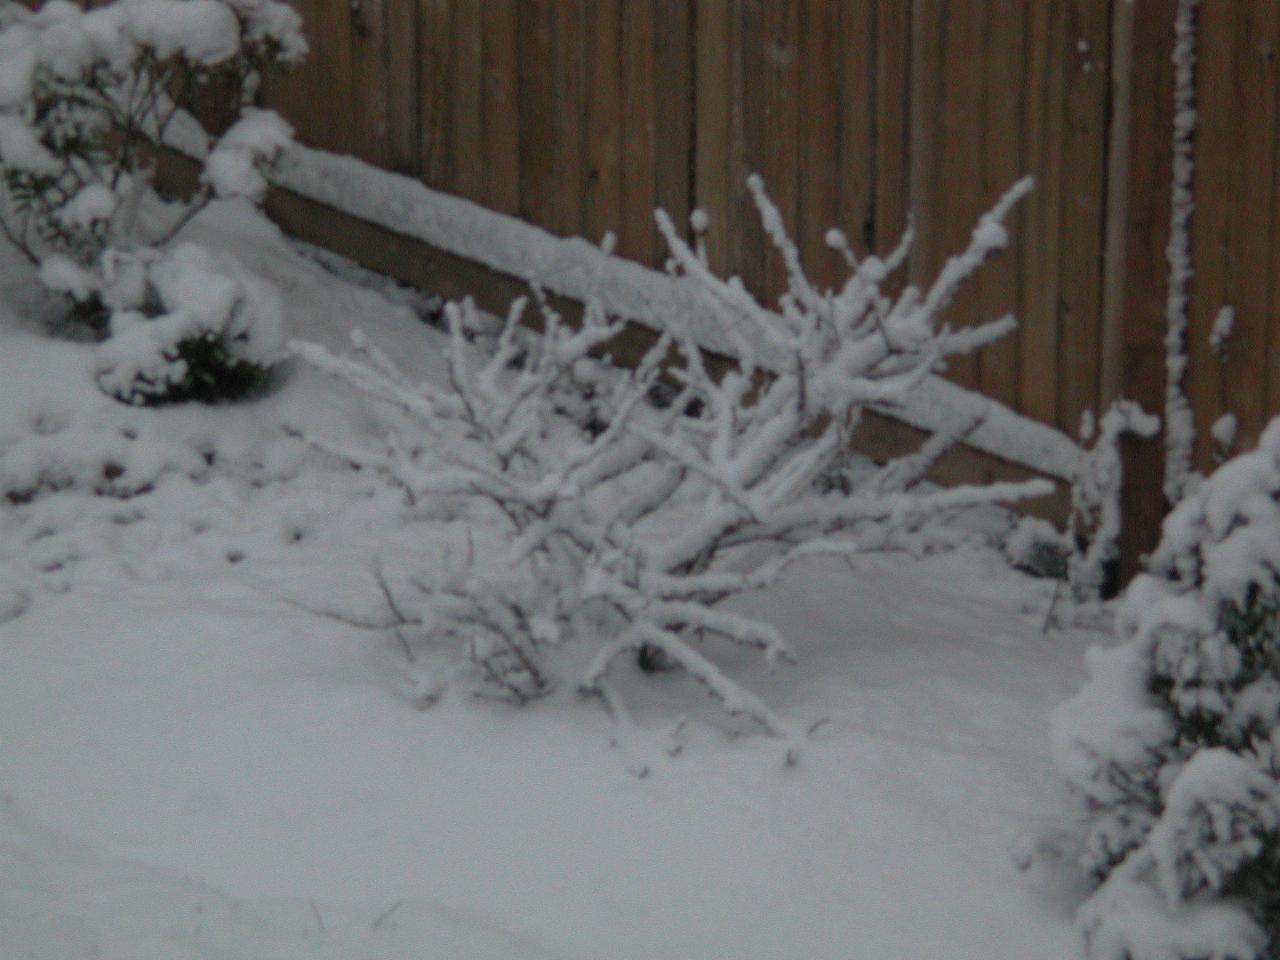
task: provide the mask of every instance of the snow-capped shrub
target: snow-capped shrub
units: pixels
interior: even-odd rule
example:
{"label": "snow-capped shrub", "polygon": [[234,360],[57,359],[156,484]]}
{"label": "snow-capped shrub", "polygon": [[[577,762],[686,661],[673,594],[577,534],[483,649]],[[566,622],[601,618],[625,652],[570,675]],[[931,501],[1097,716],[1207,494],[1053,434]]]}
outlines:
{"label": "snow-capped shrub", "polygon": [[[99,333],[106,329],[109,311],[103,301],[104,254],[164,244],[199,208],[214,197],[245,196],[257,202],[264,192],[263,172],[289,140],[289,128],[276,115],[250,108],[262,70],[296,62],[307,52],[297,13],[280,0],[118,0],[86,12],[67,0],[49,0],[36,12],[11,10],[0,26],[0,233],[41,269],[40,275],[52,290],[70,296],[77,316]],[[140,223],[139,206],[150,185],[149,146],[213,84],[239,97],[235,122],[210,151],[199,191],[183,212],[161,225]]]}
{"label": "snow-capped shrub", "polygon": [[282,309],[277,290],[230,259],[186,243],[167,253],[116,259],[110,275],[117,281],[103,291],[112,308],[110,336],[98,349],[96,379],[103,391],[126,403],[144,406],[186,401],[212,402],[242,397],[263,387],[284,346]]}
{"label": "snow-capped shrub", "polygon": [[[775,313],[756,301],[737,280],[722,281],[660,212],[676,289],[688,308],[652,324],[666,330],[635,370],[605,370],[595,359],[624,328],[594,302],[576,329],[543,304],[542,333],[534,334],[521,324],[525,303],[515,304],[488,351],[471,337],[485,322],[470,303],[449,306],[448,384],[413,384],[375,347],[358,339],[356,355],[335,356],[314,345],[297,346],[303,357],[399,411],[386,451],[332,450],[350,462],[385,472],[421,511],[444,497],[467,504],[468,539],[447,557],[387,580],[401,588],[387,597],[402,624],[401,639],[458,643],[491,687],[521,701],[540,695],[568,672],[582,689],[597,694],[623,723],[627,714],[608,677],[624,656],[681,669],[704,685],[730,712],[747,715],[776,735],[790,731],[762,700],[730,678],[716,661],[718,644],[757,649],[772,663],[792,655],[775,626],[726,606],[725,601],[774,583],[790,565],[806,557],[929,547],[932,519],[965,506],[1043,494],[1049,484],[1036,482],[921,491],[914,484],[952,441],[935,437],[915,454],[867,471],[848,492],[820,482],[844,456],[868,404],[893,404],[950,356],[976,349],[1010,330],[1011,317],[956,332],[937,322],[959,285],[1008,240],[1001,219],[1031,185],[1021,181],[981,220],[966,251],[950,261],[927,292],[909,286],[895,301],[881,285],[906,259],[910,237],[887,259],[854,260],[837,230],[828,239],[850,259],[850,277],[835,291],[814,287],[758,178],[749,183],[764,225],[788,267],[789,288]],[[731,370],[712,368],[693,331],[717,328],[738,360]]]}
{"label": "snow-capped shrub", "polygon": [[[1256,949],[1242,953],[1225,939],[1209,945],[1213,951],[1151,953],[1180,960],[1205,956],[1280,957],[1280,419],[1266,429],[1257,450],[1227,462],[1169,515],[1149,570],[1130,586],[1118,618],[1121,645],[1088,654],[1090,682],[1054,716],[1054,738],[1057,763],[1084,802],[1084,868],[1102,886],[1085,912],[1087,930],[1108,930],[1107,943],[1129,936],[1109,904],[1152,895],[1116,892],[1136,885],[1152,888],[1171,917],[1188,918],[1206,903],[1220,901],[1238,920],[1232,928]],[[1098,949],[1094,955],[1109,958],[1125,954]]]}

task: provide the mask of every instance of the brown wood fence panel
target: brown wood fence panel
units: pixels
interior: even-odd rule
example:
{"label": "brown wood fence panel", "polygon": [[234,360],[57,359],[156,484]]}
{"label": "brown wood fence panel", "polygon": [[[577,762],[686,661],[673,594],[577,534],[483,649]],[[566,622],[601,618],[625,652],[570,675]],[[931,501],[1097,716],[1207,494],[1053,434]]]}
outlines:
{"label": "brown wood fence panel", "polygon": [[[314,56],[295,76],[272,84],[270,94],[309,144],[362,157],[565,235],[617,233],[620,253],[656,267],[665,260],[650,211],[661,204],[683,229],[694,208],[709,214],[711,262],[771,298],[782,288],[783,267],[762,234],[744,184],[748,173],[761,172],[816,279],[834,283],[845,268],[824,242],[828,227],[841,226],[859,256],[891,250],[911,215],[917,232],[910,277],[925,282],[966,242],[974,221],[1021,173],[1034,173],[1039,187],[1012,219],[1012,247],[963,292],[946,317],[956,325],[1016,312],[1021,322],[1017,335],[951,367],[952,377],[1074,435],[1084,414],[1125,393],[1161,408],[1168,185],[1173,0],[814,0],[293,0],[306,19]],[[1241,447],[1250,444],[1280,399],[1280,3],[1270,0],[1225,0],[1200,6],[1200,94],[1188,388],[1203,435],[1197,456],[1209,465],[1208,426],[1225,411],[1241,418]],[[1223,359],[1210,352],[1207,333],[1224,305],[1236,311],[1236,332]]]}

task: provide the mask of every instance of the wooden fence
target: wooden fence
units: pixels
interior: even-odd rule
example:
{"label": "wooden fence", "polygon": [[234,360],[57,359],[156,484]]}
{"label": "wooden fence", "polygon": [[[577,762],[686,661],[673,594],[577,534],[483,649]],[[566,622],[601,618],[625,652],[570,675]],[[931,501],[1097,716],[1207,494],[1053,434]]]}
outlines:
{"label": "wooden fence", "polygon": [[[957,324],[1013,311],[1022,323],[1016,336],[952,367],[953,378],[1074,435],[1082,415],[1123,393],[1151,401],[1160,396],[1169,161],[1173,0],[617,0],[297,0],[314,51],[308,65],[270,91],[308,144],[361,157],[565,235],[618,233],[620,253],[655,266],[664,257],[650,212],[662,205],[681,223],[695,207],[710,214],[712,258],[761,293],[777,293],[783,268],[762,235],[742,184],[750,171],[762,173],[814,274],[832,280],[840,265],[823,243],[827,227],[841,225],[859,252],[885,251],[897,241],[911,212],[919,234],[910,273],[923,280],[964,243],[975,219],[1019,174],[1035,173],[1039,189],[1017,215],[1013,248],[964,293],[950,315]],[[1204,0],[1200,14],[1200,123],[1188,390],[1202,425],[1229,409],[1239,416],[1245,443],[1280,406],[1280,227],[1277,176],[1280,4],[1273,0]],[[1209,355],[1208,330],[1223,304],[1236,308],[1237,332],[1224,363]]]}
{"label": "wooden fence", "polygon": [[[781,287],[781,262],[764,240],[743,185],[748,172],[761,172],[815,277],[834,280],[841,266],[823,242],[828,226],[840,225],[860,254],[891,249],[911,217],[917,232],[910,277],[926,281],[964,243],[975,219],[1017,176],[1034,173],[1039,189],[1015,216],[1012,248],[963,293],[948,316],[956,325],[1013,311],[1022,323],[1016,335],[952,366],[952,378],[1074,436],[1082,416],[1124,395],[1157,412],[1163,409],[1173,90],[1171,55],[1176,0],[290,0],[303,15],[313,55],[297,73],[269,84],[268,96],[310,145],[362,158],[566,236],[617,232],[621,254],[654,266],[664,259],[650,211],[662,205],[682,224],[697,207],[710,214],[713,263],[769,297]],[[1238,447],[1251,445],[1280,399],[1280,0],[1200,0],[1198,106],[1187,388],[1200,432],[1195,455],[1202,468],[1211,464],[1210,424],[1229,411],[1240,420]],[[1159,528],[1162,448],[1159,439],[1126,443],[1129,568]],[[1235,331],[1223,358],[1210,351],[1209,331],[1223,306],[1235,310]]]}

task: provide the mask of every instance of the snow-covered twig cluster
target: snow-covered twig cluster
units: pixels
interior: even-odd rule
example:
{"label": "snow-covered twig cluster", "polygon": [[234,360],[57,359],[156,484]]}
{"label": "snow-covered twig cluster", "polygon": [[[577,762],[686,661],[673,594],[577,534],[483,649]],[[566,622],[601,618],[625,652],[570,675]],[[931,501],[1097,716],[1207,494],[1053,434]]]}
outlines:
{"label": "snow-covered twig cluster", "polygon": [[[617,371],[598,361],[624,327],[591,302],[575,326],[540,301],[540,334],[528,331],[525,301],[514,304],[487,352],[473,340],[488,325],[470,303],[449,306],[448,383],[412,384],[379,349],[358,337],[356,354],[336,356],[312,344],[296,346],[305,359],[398,410],[402,418],[383,451],[332,450],[351,463],[384,471],[420,510],[444,499],[461,499],[498,534],[476,536],[434,569],[414,571],[415,596],[397,598],[398,606],[416,609],[424,638],[459,642],[490,684],[519,701],[539,695],[556,682],[551,651],[587,648],[575,679],[624,716],[609,679],[613,664],[626,655],[682,669],[703,684],[731,713],[748,715],[774,735],[788,734],[787,724],[757,696],[729,677],[715,660],[716,643],[758,649],[770,663],[792,655],[773,625],[731,609],[725,601],[772,584],[794,563],[806,557],[928,547],[930,519],[965,506],[1041,495],[1049,484],[1036,481],[920,492],[914,483],[947,443],[935,440],[915,455],[880,466],[846,493],[820,482],[845,456],[865,406],[892,404],[952,355],[975,350],[1011,329],[1011,317],[959,331],[939,325],[939,316],[961,283],[1008,240],[1001,220],[1032,185],[1018,182],[979,223],[966,250],[950,260],[932,286],[887,297],[881,284],[906,258],[910,236],[887,258],[856,261],[838,230],[827,238],[849,260],[850,276],[839,290],[819,290],[804,272],[795,246],[757,177],[748,183],[765,228],[787,266],[789,284],[776,312],[763,307],[737,280],[719,279],[662,212],[657,222],[670,248],[670,270],[687,307],[633,370]],[[706,356],[693,337],[696,324],[716,323],[735,354],[731,364]]]}

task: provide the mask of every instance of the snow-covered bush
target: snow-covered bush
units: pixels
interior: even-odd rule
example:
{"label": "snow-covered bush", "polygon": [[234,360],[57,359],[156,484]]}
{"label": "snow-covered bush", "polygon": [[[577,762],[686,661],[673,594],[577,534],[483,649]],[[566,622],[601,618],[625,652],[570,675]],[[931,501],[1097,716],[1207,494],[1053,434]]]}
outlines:
{"label": "snow-covered bush", "polygon": [[283,316],[279,295],[273,287],[241,267],[231,258],[185,243],[168,252],[112,256],[104,296],[112,308],[110,337],[98,348],[96,378],[99,385],[108,394],[129,404],[146,405],[188,401],[212,402],[241,397],[263,387],[283,350]]}
{"label": "snow-covered bush", "polygon": [[[1168,516],[1149,571],[1130,586],[1118,619],[1121,645],[1088,653],[1090,682],[1055,715],[1054,734],[1057,763],[1084,802],[1084,867],[1100,887],[1082,914],[1097,958],[1280,957],[1280,420],[1276,420],[1265,430],[1258,449],[1224,464]],[[1160,919],[1155,933],[1143,927]]]}
{"label": "snow-covered bush", "polygon": [[[717,665],[716,646],[725,643],[759,650],[771,663],[792,655],[777,628],[725,605],[731,598],[766,587],[802,557],[929,547],[931,519],[970,505],[1040,495],[1049,485],[1038,482],[917,491],[915,483],[949,442],[935,437],[919,452],[872,470],[847,494],[819,481],[845,453],[868,404],[893,404],[951,355],[968,352],[1008,332],[1011,317],[962,331],[936,325],[958,286],[1008,240],[1001,219],[1031,185],[1021,181],[979,222],[967,251],[951,260],[927,292],[910,286],[894,301],[881,286],[906,257],[910,237],[887,259],[855,261],[838,230],[827,239],[850,259],[851,275],[839,290],[820,290],[811,283],[758,177],[749,185],[765,227],[788,267],[789,288],[775,313],[758,303],[737,280],[719,280],[661,212],[676,292],[686,308],[662,319],[663,336],[633,371],[614,370],[597,361],[624,327],[593,302],[575,328],[542,304],[542,331],[535,335],[522,324],[525,303],[516,303],[486,352],[471,337],[485,322],[470,303],[449,306],[448,383],[413,384],[375,347],[358,339],[356,355],[335,356],[314,345],[297,346],[303,357],[399,410],[401,417],[385,451],[333,450],[352,463],[384,471],[422,511],[446,497],[468,510],[467,539],[444,560],[387,580],[402,587],[393,599],[407,643],[458,643],[491,686],[522,702],[551,688],[565,671],[624,720],[626,711],[609,680],[611,668],[626,655],[684,670],[703,684],[730,712],[748,715],[776,735],[789,732],[782,719]],[[730,346],[737,364],[718,368],[706,357],[693,332],[712,329]]]}
{"label": "snow-covered bush", "polygon": [[[99,336],[134,327],[142,314],[164,327],[151,334],[158,341],[190,343],[180,352],[199,356],[208,370],[238,371],[238,347],[214,334],[209,319],[194,338],[172,328],[179,304],[164,302],[161,314],[150,311],[148,301],[118,305],[121,261],[145,264],[211,199],[242,197],[258,203],[266,193],[265,171],[291,139],[291,129],[276,114],[251,107],[262,70],[295,62],[306,53],[297,13],[279,0],[119,0],[86,12],[65,0],[49,0],[37,12],[10,11],[0,32],[0,233],[37,266],[44,286],[71,299],[73,318]],[[143,216],[142,206],[151,186],[150,146],[213,85],[239,98],[230,128],[211,146],[196,194],[176,211],[171,206],[165,215]],[[226,386],[233,394],[240,383],[234,375]]]}

